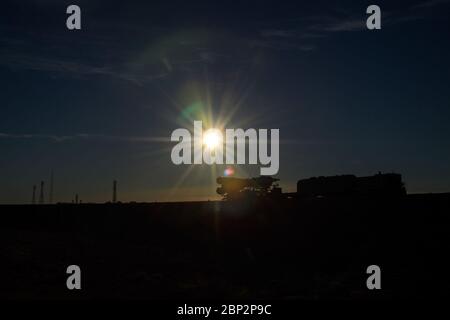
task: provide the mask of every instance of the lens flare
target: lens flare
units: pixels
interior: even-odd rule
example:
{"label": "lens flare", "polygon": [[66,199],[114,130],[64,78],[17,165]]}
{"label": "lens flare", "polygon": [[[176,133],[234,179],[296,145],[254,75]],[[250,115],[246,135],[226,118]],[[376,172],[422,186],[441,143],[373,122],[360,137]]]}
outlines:
{"label": "lens flare", "polygon": [[224,172],[224,176],[230,176],[234,175],[234,169],[231,167],[229,167],[225,169]]}

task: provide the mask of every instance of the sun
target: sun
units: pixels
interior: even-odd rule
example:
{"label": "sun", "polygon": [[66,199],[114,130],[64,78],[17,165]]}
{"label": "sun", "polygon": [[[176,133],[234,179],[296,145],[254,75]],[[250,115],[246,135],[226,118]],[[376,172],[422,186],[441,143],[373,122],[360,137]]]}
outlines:
{"label": "sun", "polygon": [[203,143],[207,149],[214,150],[222,143],[222,135],[220,131],[220,130],[212,128],[213,129],[209,129],[204,133],[203,138]]}

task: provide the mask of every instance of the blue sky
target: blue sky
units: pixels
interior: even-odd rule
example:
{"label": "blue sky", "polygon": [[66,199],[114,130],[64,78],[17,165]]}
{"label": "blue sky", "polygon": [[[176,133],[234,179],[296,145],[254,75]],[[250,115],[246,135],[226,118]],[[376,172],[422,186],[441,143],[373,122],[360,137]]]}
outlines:
{"label": "blue sky", "polygon": [[[82,11],[82,31],[70,31],[65,28],[66,8],[72,1],[4,1],[0,13],[0,82],[1,86],[0,149],[0,203],[28,203],[31,198],[32,185],[49,179],[51,169],[55,176],[55,200],[70,201],[77,192],[84,201],[104,202],[110,199],[112,179],[119,180],[119,200],[150,201],[212,199],[216,197],[214,179],[225,167],[218,167],[215,174],[208,165],[195,167],[187,174],[187,168],[174,166],[170,160],[170,134],[176,128],[189,125],[193,117],[210,112],[213,120],[229,117],[228,128],[279,128],[281,137],[279,178],[284,189],[292,192],[298,179],[318,175],[346,174],[369,175],[382,171],[402,173],[409,192],[450,192],[450,113],[448,84],[450,79],[449,44],[450,2],[445,0],[413,1],[377,1],[382,11],[382,30],[370,31],[365,28],[367,1],[342,1],[286,2],[248,1],[243,4],[226,1],[202,2],[161,2],[77,1]],[[237,169],[239,175],[257,175],[260,166],[243,166]],[[187,110],[195,110],[187,118]]]}

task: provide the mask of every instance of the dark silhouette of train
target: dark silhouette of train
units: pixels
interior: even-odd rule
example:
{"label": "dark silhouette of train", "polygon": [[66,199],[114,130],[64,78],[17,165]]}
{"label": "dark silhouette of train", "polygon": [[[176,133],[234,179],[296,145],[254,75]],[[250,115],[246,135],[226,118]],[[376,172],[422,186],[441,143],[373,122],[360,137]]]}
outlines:
{"label": "dark silhouette of train", "polygon": [[257,198],[280,197],[281,195],[281,190],[276,183],[280,179],[273,178],[269,176],[261,176],[254,178],[219,177],[215,181],[222,186],[217,188],[217,193],[222,196],[224,200],[236,200]]}
{"label": "dark silhouette of train", "polygon": [[330,176],[326,177],[322,176],[299,180],[297,184],[297,197],[303,198],[320,197],[358,196],[399,196],[406,195],[406,190],[400,174],[394,173],[379,173],[375,175],[364,177],[357,177],[354,175],[344,175]]}
{"label": "dark silhouette of train", "polygon": [[406,190],[400,174],[394,173],[379,173],[375,175],[364,177],[357,177],[353,175],[322,176],[299,180],[297,183],[297,193],[282,193],[280,188],[276,182],[280,180],[267,176],[262,176],[255,178],[217,177],[217,183],[221,185],[217,190],[217,193],[222,196],[224,200],[242,200],[255,199],[308,198],[358,196],[384,196],[395,197],[406,195]]}

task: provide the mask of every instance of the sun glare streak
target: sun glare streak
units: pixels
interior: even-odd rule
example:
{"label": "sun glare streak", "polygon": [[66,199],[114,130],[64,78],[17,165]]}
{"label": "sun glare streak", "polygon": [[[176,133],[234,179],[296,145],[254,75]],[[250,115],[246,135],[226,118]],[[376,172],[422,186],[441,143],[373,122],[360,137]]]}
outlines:
{"label": "sun glare streak", "polygon": [[[203,65],[202,79],[193,79],[182,84],[176,97],[174,97],[175,103],[172,103],[178,112],[177,117],[173,118],[173,112],[168,116],[182,127],[187,128],[192,128],[193,121],[202,121],[206,131],[203,131],[201,139],[203,151],[193,149],[193,155],[194,159],[198,157],[197,152],[209,152],[212,154],[220,152],[219,146],[223,148],[221,152],[224,156],[229,147],[224,145],[225,135],[225,128],[232,128],[237,126],[245,128],[253,121],[241,116],[237,118],[236,114],[244,105],[254,86],[254,82],[250,81],[247,74],[242,78],[242,74],[236,76],[236,79],[225,88],[221,87],[221,92],[216,92],[217,83],[211,80],[208,65]],[[178,180],[172,191],[174,192],[185,182],[195,178],[192,174],[195,172],[199,175],[209,175],[211,179],[211,197],[216,196],[216,178],[223,175],[228,176],[242,175],[247,176],[248,174],[243,166],[236,165],[233,169],[221,164],[216,164],[211,166],[207,172],[203,170],[193,170],[191,166],[176,180]],[[179,108],[180,104],[184,108]]]}

